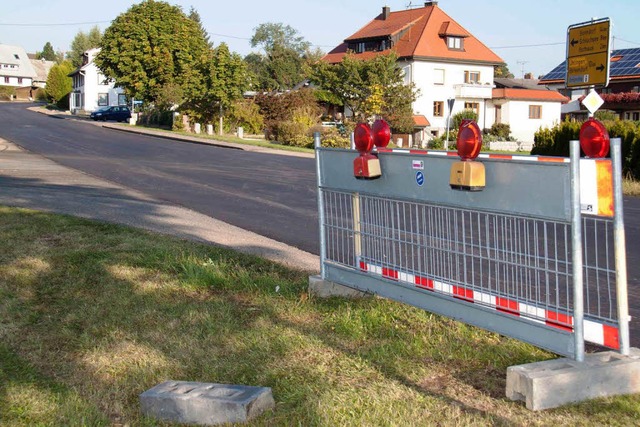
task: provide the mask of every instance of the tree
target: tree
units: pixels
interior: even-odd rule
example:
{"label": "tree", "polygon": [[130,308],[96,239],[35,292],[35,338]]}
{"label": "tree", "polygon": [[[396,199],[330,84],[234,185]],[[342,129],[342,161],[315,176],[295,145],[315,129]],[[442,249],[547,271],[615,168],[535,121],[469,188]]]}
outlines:
{"label": "tree", "polygon": [[506,63],[494,67],[494,77],[499,78],[514,78],[514,76],[510,71]]}
{"label": "tree", "polygon": [[56,61],[57,57],[53,47],[50,42],[46,42],[43,48],[42,52],[37,52],[36,57],[38,59],[43,59],[49,61]]}
{"label": "tree", "polygon": [[200,15],[194,7],[192,6],[190,9],[188,17],[198,25],[199,32],[210,48],[213,48],[213,44],[210,40],[210,36],[202,24]]}
{"label": "tree", "polygon": [[292,26],[279,23],[264,23],[257,27],[251,40],[251,46],[261,48],[264,53],[251,53],[245,57],[245,61],[255,80],[255,88],[268,91],[290,89],[305,79],[304,64],[311,59],[316,59],[322,55],[318,50],[312,52],[310,43],[304,40]]}
{"label": "tree", "polygon": [[386,118],[395,131],[409,132],[413,129],[412,112],[412,105],[418,94],[413,83],[405,85],[403,73],[397,66],[397,56],[394,52],[387,55],[379,55],[369,60],[359,60],[353,54],[349,54],[344,57],[341,63],[331,64],[321,61],[316,62],[310,69],[310,77],[311,81],[326,91],[330,92],[346,107],[351,110],[356,118],[361,120],[376,115]]}
{"label": "tree", "polygon": [[70,60],[74,67],[76,68],[82,65],[82,57],[84,52],[90,49],[101,47],[100,46],[102,35],[100,30],[96,25],[90,29],[88,33],[81,31],[78,32],[71,43],[71,49],[67,54],[67,59]]}
{"label": "tree", "polygon": [[117,85],[124,88],[129,97],[143,100],[147,105],[155,103],[161,94],[169,91],[176,94],[176,87],[180,88],[185,99],[190,99],[203,91],[203,76],[206,69],[210,49],[197,23],[185,15],[182,9],[162,1],[144,0],[118,16],[105,31],[101,44],[102,48],[95,61],[104,75],[115,80]]}
{"label": "tree", "polygon": [[309,42],[305,41],[303,37],[298,35],[298,31],[288,25],[280,23],[262,23],[254,30],[254,34],[251,39],[251,46],[254,47],[260,46],[268,54],[279,48],[285,48],[296,52],[299,56],[303,56],[307,52],[311,46]]}
{"label": "tree", "polygon": [[72,84],[72,80],[68,75],[73,69],[73,65],[68,61],[61,62],[63,63],[53,65],[50,71],[47,78],[45,91],[51,102],[55,103],[59,105],[63,105],[68,101],[68,97],[73,88]]}
{"label": "tree", "polygon": [[219,134],[223,131],[223,119],[224,113],[236,100],[241,99],[247,86],[247,76],[246,65],[238,54],[230,52],[228,46],[222,42],[218,47],[210,51],[210,56],[206,66],[206,71],[203,76],[203,89],[198,95],[193,97],[186,105],[200,119],[209,123],[215,115],[219,117]]}

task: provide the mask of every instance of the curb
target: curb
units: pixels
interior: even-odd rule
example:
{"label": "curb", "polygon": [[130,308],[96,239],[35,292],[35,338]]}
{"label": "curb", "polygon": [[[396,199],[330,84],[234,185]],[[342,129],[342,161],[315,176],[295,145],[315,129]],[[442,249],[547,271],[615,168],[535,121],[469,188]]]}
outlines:
{"label": "curb", "polygon": [[[226,148],[259,153],[280,155],[294,157],[315,158],[315,153],[308,153],[282,150],[275,148],[269,148],[257,146],[240,144],[195,137],[185,136],[173,134],[159,130],[153,130],[142,128],[134,129],[115,124],[100,124],[96,121],[95,125],[104,128],[129,133],[140,135],[146,135],[181,142],[212,146],[222,148]],[[36,107],[29,107],[28,110],[51,116],[66,116],[56,118],[68,120],[74,120],[92,123],[88,117],[73,116],[64,112],[47,110]]]}

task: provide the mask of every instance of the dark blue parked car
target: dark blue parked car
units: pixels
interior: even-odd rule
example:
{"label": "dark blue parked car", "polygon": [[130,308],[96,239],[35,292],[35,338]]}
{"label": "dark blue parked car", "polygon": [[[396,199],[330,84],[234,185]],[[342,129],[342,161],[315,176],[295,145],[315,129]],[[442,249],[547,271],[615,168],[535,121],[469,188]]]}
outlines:
{"label": "dark blue parked car", "polygon": [[91,113],[90,118],[97,121],[98,120],[106,121],[107,120],[115,120],[119,122],[127,120],[131,118],[131,113],[128,107],[124,106],[109,106],[105,107],[102,107],[98,109]]}

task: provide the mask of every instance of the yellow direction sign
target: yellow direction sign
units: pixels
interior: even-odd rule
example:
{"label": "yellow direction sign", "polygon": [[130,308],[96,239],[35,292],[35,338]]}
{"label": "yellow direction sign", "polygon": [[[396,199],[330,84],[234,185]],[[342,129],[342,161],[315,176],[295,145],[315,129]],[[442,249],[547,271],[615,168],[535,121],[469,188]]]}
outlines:
{"label": "yellow direction sign", "polygon": [[573,25],[568,28],[567,37],[567,56],[566,87],[608,86],[609,78],[609,56],[610,24],[609,17],[604,19]]}

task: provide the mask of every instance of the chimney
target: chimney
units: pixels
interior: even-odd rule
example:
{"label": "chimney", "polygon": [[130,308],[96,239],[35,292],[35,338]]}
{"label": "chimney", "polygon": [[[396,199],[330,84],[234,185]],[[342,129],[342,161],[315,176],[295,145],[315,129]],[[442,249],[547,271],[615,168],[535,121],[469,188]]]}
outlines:
{"label": "chimney", "polygon": [[531,73],[527,73],[524,75],[524,79],[528,80],[532,80],[533,78],[533,74]]}
{"label": "chimney", "polygon": [[389,17],[391,11],[390,8],[391,7],[385,6],[382,9],[382,19],[385,20]]}
{"label": "chimney", "polygon": [[433,6],[437,6],[438,2],[437,0],[434,0],[430,1],[425,1],[424,6],[426,7]]}

